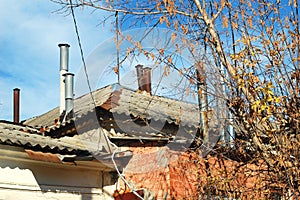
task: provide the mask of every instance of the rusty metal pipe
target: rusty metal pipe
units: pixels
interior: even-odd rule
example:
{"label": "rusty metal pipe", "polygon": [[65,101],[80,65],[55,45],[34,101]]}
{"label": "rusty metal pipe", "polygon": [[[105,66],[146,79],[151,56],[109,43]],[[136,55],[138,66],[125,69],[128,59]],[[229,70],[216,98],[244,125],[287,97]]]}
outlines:
{"label": "rusty metal pipe", "polygon": [[13,88],[13,94],[14,98],[13,103],[13,122],[17,124],[19,123],[19,119],[20,113],[19,115],[20,109],[20,90],[19,88],[15,88],[14,90]]}

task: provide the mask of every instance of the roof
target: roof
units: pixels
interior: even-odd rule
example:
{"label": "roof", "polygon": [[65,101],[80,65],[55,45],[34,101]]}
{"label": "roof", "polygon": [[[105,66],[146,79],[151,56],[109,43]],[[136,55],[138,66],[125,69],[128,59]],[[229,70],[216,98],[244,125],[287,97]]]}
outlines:
{"label": "roof", "polygon": [[[115,169],[114,163],[111,162],[111,153],[106,151],[104,147],[107,147],[101,141],[101,134],[95,130],[90,130],[83,134],[72,137],[62,137],[58,139],[42,135],[42,133],[36,129],[27,126],[14,124],[15,123],[4,121],[0,121],[0,152],[4,146],[22,147],[27,154],[29,159],[33,160],[51,162],[59,163],[70,162],[76,164],[81,163],[80,165],[88,167],[95,167],[110,171]],[[132,156],[132,152],[128,150],[118,151],[113,155],[117,165],[120,165],[120,160],[125,163]],[[83,164],[82,161],[90,161],[89,164]]]}
{"label": "roof", "polygon": [[[139,117],[152,120],[171,123],[180,124],[184,126],[194,127],[198,127],[200,118],[198,105],[196,104],[184,102],[164,97],[151,95],[145,92],[135,91],[121,86],[117,84],[114,84],[97,90],[92,93],[94,98],[96,107],[104,109],[114,114],[124,114],[128,116]],[[29,119],[23,122],[24,125],[28,125],[34,127],[50,127],[55,125],[55,119],[58,119],[59,115],[59,107],[39,116]],[[86,94],[74,100],[74,117],[79,118],[94,110],[95,107],[90,94]]]}
{"label": "roof", "polygon": [[89,154],[89,150],[86,144],[82,143],[80,139],[72,138],[65,138],[55,139],[47,136],[43,136],[40,132],[35,129],[25,126],[18,125],[3,121],[0,121],[0,144],[3,144],[15,146],[20,146],[29,149],[36,149],[45,152],[65,154]]}

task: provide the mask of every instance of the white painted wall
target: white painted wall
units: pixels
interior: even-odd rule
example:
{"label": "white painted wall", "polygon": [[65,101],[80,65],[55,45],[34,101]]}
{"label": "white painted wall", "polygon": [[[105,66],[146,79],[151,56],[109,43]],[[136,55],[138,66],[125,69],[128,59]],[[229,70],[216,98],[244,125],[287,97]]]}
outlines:
{"label": "white painted wall", "polygon": [[113,199],[102,191],[102,187],[111,182],[109,174],[96,168],[92,169],[84,168],[72,165],[48,163],[46,162],[31,162],[30,160],[14,159],[6,158],[2,155],[0,155],[0,200],[28,200],[26,199],[35,200],[47,199],[72,200],[93,200],[95,199],[100,200]]}

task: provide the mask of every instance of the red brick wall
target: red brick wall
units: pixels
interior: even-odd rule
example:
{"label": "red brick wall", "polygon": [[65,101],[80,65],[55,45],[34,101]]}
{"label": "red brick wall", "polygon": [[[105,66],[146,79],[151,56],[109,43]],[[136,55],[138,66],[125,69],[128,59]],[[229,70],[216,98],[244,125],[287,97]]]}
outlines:
{"label": "red brick wall", "polygon": [[[265,173],[266,166],[263,162],[254,164],[248,164],[240,163],[221,157],[214,156],[204,159],[195,152],[190,153],[184,152],[177,152],[170,150],[166,147],[157,147],[158,144],[153,143],[144,147],[139,147],[133,146],[129,149],[133,151],[133,156],[124,170],[125,177],[136,189],[143,188],[147,189],[153,193],[157,200],[168,199],[199,199],[199,194],[206,195],[205,188],[213,186],[221,191],[235,191],[235,193],[244,199],[252,198],[264,198],[266,186],[270,185],[271,177]],[[221,195],[222,192],[217,194]]]}
{"label": "red brick wall", "polygon": [[166,198],[167,199],[196,199],[197,189],[197,185],[196,166],[190,154],[171,151],[165,147],[158,147],[154,144],[154,146],[140,147],[132,147],[129,149],[133,151],[133,156],[125,169],[125,177],[130,183],[134,184],[135,188],[145,188],[152,192],[158,200]]}

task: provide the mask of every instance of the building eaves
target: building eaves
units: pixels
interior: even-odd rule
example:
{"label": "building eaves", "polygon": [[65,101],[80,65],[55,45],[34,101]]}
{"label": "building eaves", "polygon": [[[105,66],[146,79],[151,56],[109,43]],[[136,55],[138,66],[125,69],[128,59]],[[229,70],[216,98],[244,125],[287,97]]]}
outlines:
{"label": "building eaves", "polygon": [[50,137],[39,134],[27,132],[23,131],[29,128],[22,126],[6,123],[4,122],[0,122],[0,143],[13,146],[18,146],[30,149],[35,149],[46,152],[65,154],[89,154],[88,148],[77,140],[76,139],[72,140],[68,140],[68,143],[60,139],[54,139]]}

